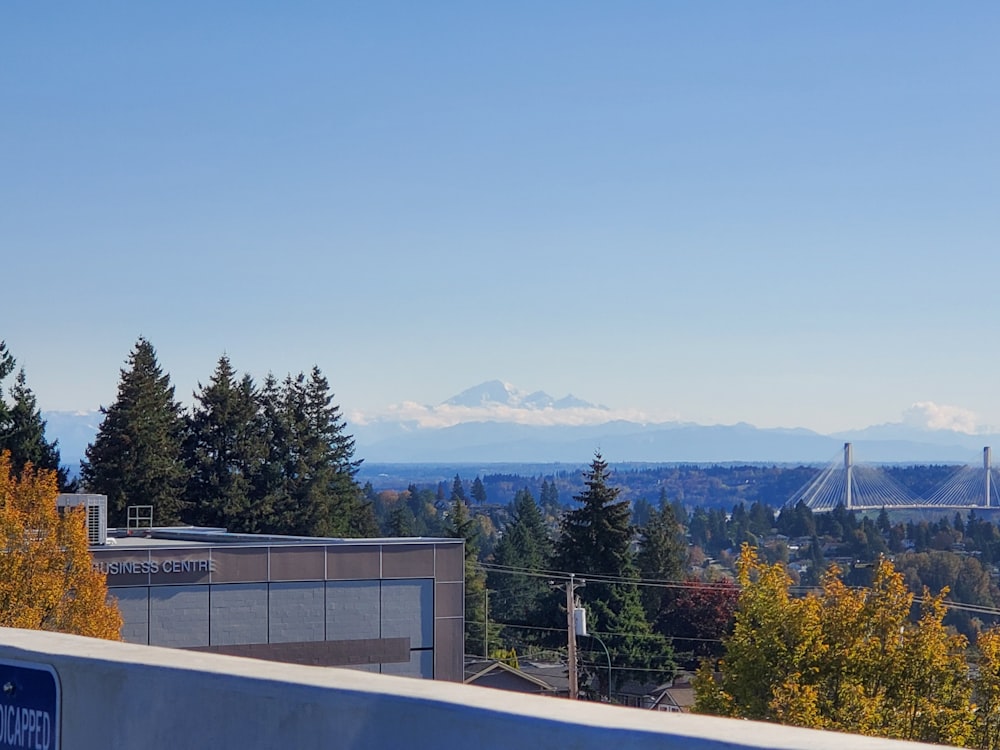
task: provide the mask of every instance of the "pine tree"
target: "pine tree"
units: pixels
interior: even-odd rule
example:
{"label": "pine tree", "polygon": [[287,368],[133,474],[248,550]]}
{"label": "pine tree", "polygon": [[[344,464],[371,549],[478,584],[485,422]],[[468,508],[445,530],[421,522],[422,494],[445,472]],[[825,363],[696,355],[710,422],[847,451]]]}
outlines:
{"label": "pine tree", "polygon": [[463,482],[458,474],[456,474],[453,481],[450,501],[453,502],[456,497],[460,498],[464,503],[468,504],[468,498],[466,495]]}
{"label": "pine tree", "polygon": [[451,503],[446,532],[447,537],[464,540],[465,559],[464,568],[465,590],[465,653],[488,655],[488,626],[486,622],[486,579],[482,567],[478,564],[479,541],[479,527],[475,519],[471,517],[461,487],[461,481],[456,477],[451,498]]}
{"label": "pine tree", "polygon": [[[659,508],[651,510],[648,523],[641,529],[640,549],[636,561],[640,576],[645,579],[653,579],[679,582],[684,578],[687,556],[687,544],[681,528],[674,515],[673,507],[669,503],[661,501]],[[649,622],[655,622],[658,618],[666,600],[670,595],[671,589],[647,585],[642,592],[642,602]]]}
{"label": "pine tree", "polygon": [[[494,564],[511,571],[495,570],[490,572],[487,579],[489,588],[498,594],[492,609],[493,616],[499,623],[515,625],[536,625],[552,592],[545,578],[524,574],[528,572],[540,572],[546,568],[551,557],[552,546],[541,512],[532,495],[526,488],[517,492],[511,508],[511,517],[494,551]],[[512,634],[519,640],[523,639],[523,631],[517,630]]]}
{"label": "pine tree", "polygon": [[127,369],[122,369],[116,402],[102,410],[104,418],[94,442],[86,449],[86,460],[81,463],[81,477],[88,491],[108,495],[109,524],[123,525],[126,519],[126,507],[132,505],[153,505],[154,523],[161,526],[180,523],[184,511],[183,494],[188,475],[181,456],[184,425],[180,406],[174,399],[174,388],[158,364],[154,347],[145,338],[139,338],[129,357]]}
{"label": "pine tree", "polygon": [[12,404],[9,408],[5,406],[0,407],[6,413],[6,421],[0,424],[0,450],[9,450],[14,471],[19,474],[29,462],[37,469],[45,469],[55,471],[60,489],[70,489],[68,481],[68,473],[65,467],[61,467],[58,441],[48,442],[45,437],[46,422],[43,420],[33,392],[28,388],[23,367],[16,377],[10,392]]}
{"label": "pine tree", "polygon": [[539,500],[539,504],[544,515],[548,517],[557,518],[561,510],[560,506],[558,489],[554,479],[551,483],[544,479],[541,486]]}
{"label": "pine tree", "polygon": [[478,474],[475,478],[470,492],[472,499],[481,505],[487,503],[487,493],[484,485]]}
{"label": "pine tree", "polygon": [[191,520],[200,525],[224,527],[233,532],[259,533],[265,531],[270,519],[269,509],[254,493],[254,479],[261,469],[267,448],[264,444],[256,390],[248,374],[239,381],[228,358],[222,355],[210,382],[195,393],[195,405],[189,419],[185,453],[190,474],[186,498],[191,504]]}
{"label": "pine tree", "polygon": [[338,406],[334,404],[328,381],[315,366],[308,379],[301,373],[294,378],[288,375],[280,389],[272,376],[265,382],[261,397],[264,433],[270,445],[268,465],[259,481],[261,495],[266,505],[273,508],[272,533],[318,536],[357,536],[378,534],[371,503],[366,502],[354,477],[362,461],[354,459],[354,441],[347,431]]}
{"label": "pine tree", "polygon": [[[597,451],[588,471],[584,472],[585,490],[573,498],[582,506],[564,514],[556,547],[556,566],[559,570],[576,573],[587,579],[587,586],[580,590],[580,597],[588,610],[589,626],[605,640],[613,661],[619,668],[616,679],[618,685],[627,678],[654,679],[670,678],[674,671],[673,652],[665,640],[653,633],[643,610],[636,580],[637,573],[630,548],[633,534],[628,501],[618,500],[619,488],[611,486],[608,465]],[[598,670],[598,677],[605,689],[606,677]],[[587,578],[596,575],[610,580]]]}
{"label": "pine tree", "polygon": [[9,419],[8,410],[4,400],[2,386],[4,379],[10,375],[14,370],[16,362],[7,349],[5,341],[0,340],[0,430],[4,430]]}

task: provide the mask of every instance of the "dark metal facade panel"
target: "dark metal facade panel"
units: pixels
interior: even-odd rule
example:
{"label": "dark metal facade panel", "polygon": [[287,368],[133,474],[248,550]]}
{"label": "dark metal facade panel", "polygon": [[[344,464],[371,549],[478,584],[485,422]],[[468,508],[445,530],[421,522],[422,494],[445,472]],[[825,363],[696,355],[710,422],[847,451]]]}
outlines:
{"label": "dark metal facade panel", "polygon": [[433,578],[435,574],[435,553],[433,545],[423,544],[421,545],[383,545],[382,550],[382,578]]}
{"label": "dark metal facade panel", "polygon": [[464,582],[436,582],[435,587],[435,617],[451,617],[464,615]]}
{"label": "dark metal facade panel", "polygon": [[326,558],[325,547],[321,546],[281,547],[275,546],[270,548],[270,581],[321,581],[325,579],[326,573]]}
{"label": "dark metal facade panel", "polygon": [[455,544],[435,544],[435,577],[437,581],[446,582],[464,581],[464,544],[457,543]]}
{"label": "dark metal facade panel", "polygon": [[440,618],[435,620],[434,651],[434,679],[458,682],[464,681],[464,618]]}
{"label": "dark metal facade panel", "polygon": [[245,583],[268,582],[268,548],[264,547],[252,548],[236,548],[230,549],[215,547],[210,550],[213,564],[212,583]]}
{"label": "dark metal facade panel", "polygon": [[326,547],[327,565],[326,572],[327,580],[357,580],[378,579],[381,574],[381,547],[377,545],[370,545],[351,547],[340,545]]}

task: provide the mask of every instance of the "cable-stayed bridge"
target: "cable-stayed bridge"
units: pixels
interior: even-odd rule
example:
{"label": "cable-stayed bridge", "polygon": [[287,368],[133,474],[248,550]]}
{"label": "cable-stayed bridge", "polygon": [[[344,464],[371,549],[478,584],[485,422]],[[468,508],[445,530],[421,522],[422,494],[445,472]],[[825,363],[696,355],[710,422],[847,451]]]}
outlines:
{"label": "cable-stayed bridge", "polygon": [[788,500],[785,507],[793,507],[801,501],[814,512],[829,512],[841,504],[846,509],[868,510],[873,509],[1000,509],[1000,498],[996,470],[992,468],[991,447],[984,447],[982,466],[967,465],[959,468],[938,488],[926,498],[917,497],[878,466],[854,463],[852,443],[845,443],[842,462],[837,458]]}

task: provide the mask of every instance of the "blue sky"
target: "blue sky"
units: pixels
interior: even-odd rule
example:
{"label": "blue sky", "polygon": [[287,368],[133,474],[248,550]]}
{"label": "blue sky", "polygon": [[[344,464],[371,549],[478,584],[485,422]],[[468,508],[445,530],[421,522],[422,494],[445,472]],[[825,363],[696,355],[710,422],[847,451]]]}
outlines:
{"label": "blue sky", "polygon": [[44,409],[93,409],[114,399],[119,370],[139,334],[151,340],[185,403],[222,353],[257,378],[321,366],[346,413],[366,416],[405,401],[432,404],[491,378],[661,418],[836,430],[914,417],[973,429],[999,425],[996,281],[1000,270],[1000,96],[1000,6],[995,3],[575,2],[559,3],[332,2],[7,3],[0,12],[0,248],[3,299],[0,330]]}

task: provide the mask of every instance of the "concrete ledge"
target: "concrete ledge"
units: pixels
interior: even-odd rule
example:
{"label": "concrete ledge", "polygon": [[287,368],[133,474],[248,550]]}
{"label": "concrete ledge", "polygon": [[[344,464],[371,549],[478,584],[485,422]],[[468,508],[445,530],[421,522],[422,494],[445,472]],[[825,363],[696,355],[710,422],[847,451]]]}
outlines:
{"label": "concrete ledge", "polygon": [[259,748],[474,748],[478,750],[538,747],[608,750],[682,748],[686,750],[727,750],[739,748],[776,748],[792,750],[897,749],[931,746],[725,719],[647,711],[525,695],[463,685],[261,661],[221,655],[108,642],[74,636],[0,628],[0,658],[50,664],[59,675],[62,698],[62,747],[77,750],[95,750],[106,747],[159,749],[190,748],[236,749]]}

